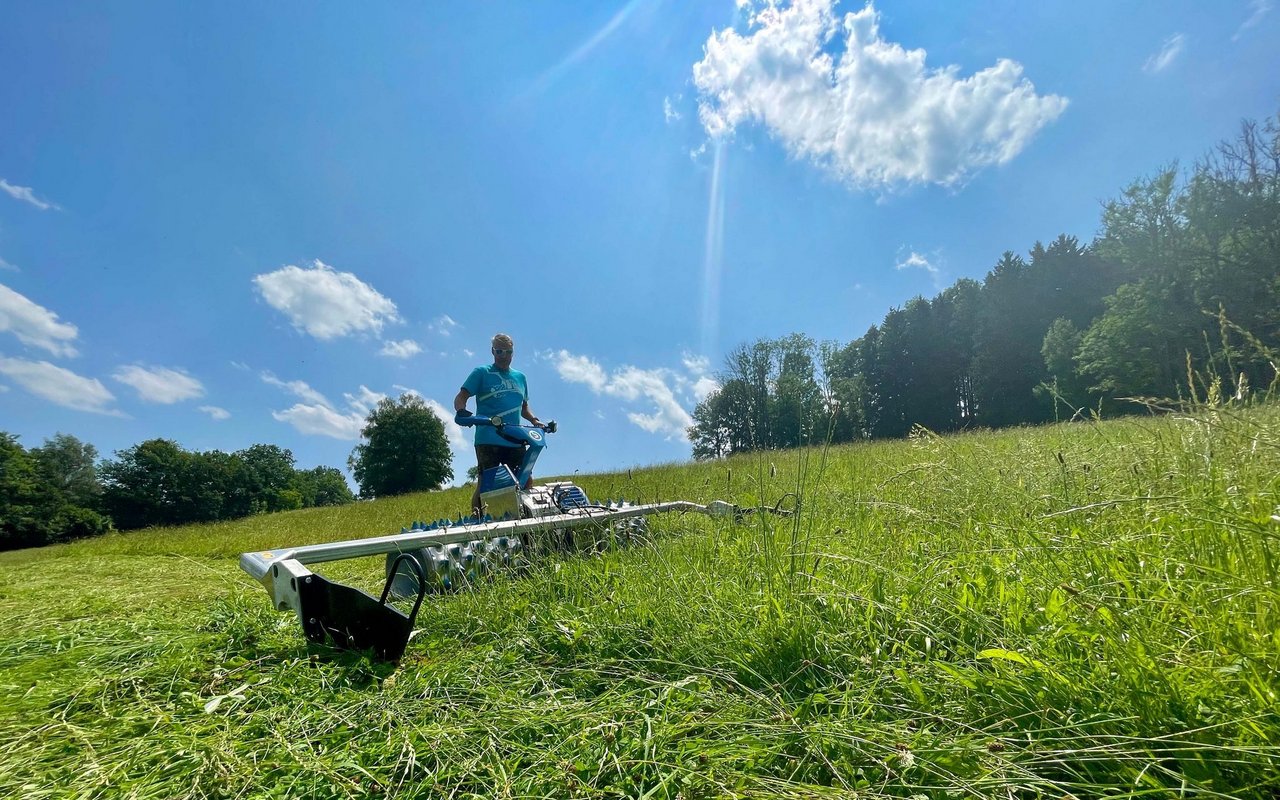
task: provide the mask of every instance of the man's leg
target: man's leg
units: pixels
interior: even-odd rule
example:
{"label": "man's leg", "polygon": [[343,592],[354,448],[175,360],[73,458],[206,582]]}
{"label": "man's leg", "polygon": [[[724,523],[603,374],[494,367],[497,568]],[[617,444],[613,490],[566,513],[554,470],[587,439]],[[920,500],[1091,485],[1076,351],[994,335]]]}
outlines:
{"label": "man's leg", "polygon": [[[521,445],[520,447],[505,447],[499,448],[503,451],[498,459],[500,463],[504,463],[511,469],[513,476],[518,478],[526,449]],[[521,488],[525,490],[531,489],[532,479],[532,473],[529,478]]]}
{"label": "man's leg", "polygon": [[484,471],[499,463],[493,457],[488,445],[476,445],[477,470],[476,483],[471,502],[473,513],[480,517],[483,513],[480,500],[480,484]]}

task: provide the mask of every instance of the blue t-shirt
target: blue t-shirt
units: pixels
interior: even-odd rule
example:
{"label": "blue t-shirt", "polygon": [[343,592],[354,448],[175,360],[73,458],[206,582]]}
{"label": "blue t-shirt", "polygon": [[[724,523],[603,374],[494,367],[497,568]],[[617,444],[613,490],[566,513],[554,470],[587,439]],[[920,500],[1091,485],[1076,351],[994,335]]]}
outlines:
{"label": "blue t-shirt", "polygon": [[[527,382],[524,374],[514,369],[503,372],[491,365],[474,368],[461,387],[476,398],[476,416],[487,417],[500,416],[508,424],[520,424],[522,407],[528,398]],[[475,426],[475,445],[520,446],[499,436],[495,428],[488,426]]]}

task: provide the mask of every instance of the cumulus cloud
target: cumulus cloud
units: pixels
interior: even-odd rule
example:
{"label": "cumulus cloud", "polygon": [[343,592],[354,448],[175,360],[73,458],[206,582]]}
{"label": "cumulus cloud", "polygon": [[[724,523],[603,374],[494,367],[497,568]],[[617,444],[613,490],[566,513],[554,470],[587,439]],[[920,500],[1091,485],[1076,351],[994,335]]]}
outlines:
{"label": "cumulus cloud", "polygon": [[696,401],[700,403],[721,388],[719,382],[712,378],[707,376],[701,376],[693,384],[691,390]]}
{"label": "cumulus cloud", "polygon": [[222,408],[215,406],[200,406],[198,410],[209,415],[215,421],[221,421],[231,418],[230,412]]}
{"label": "cumulus cloud", "polygon": [[0,372],[31,393],[62,407],[113,416],[124,416],[120,411],[108,408],[115,398],[98,380],[84,377],[45,361],[34,361],[0,356]]}
{"label": "cumulus cloud", "polygon": [[61,210],[57,204],[38,199],[31,188],[10,184],[4,179],[0,177],[0,189],[15,199],[28,203],[41,210]]}
{"label": "cumulus cloud", "polygon": [[1166,39],[1160,51],[1148,58],[1143,67],[1143,71],[1149,74],[1158,74],[1168,68],[1177,58],[1183,50],[1185,42],[1185,36],[1181,33],[1177,33]]}
{"label": "cumulus cloud", "polygon": [[327,406],[303,404],[299,403],[285,410],[272,412],[272,417],[278,421],[288,423],[301,433],[309,435],[321,435],[345,441],[358,441],[364,421],[364,416],[356,412],[341,413]]}
{"label": "cumulus cloud", "polygon": [[75,325],[59,321],[59,316],[0,283],[0,332],[9,331],[26,345],[42,349],[56,356],[74,356],[78,353],[71,343],[78,337],[78,331]]}
{"label": "cumulus cloud", "polygon": [[677,396],[677,392],[691,387],[695,395],[699,388],[696,382],[691,385],[689,377],[668,369],[647,370],[628,365],[619,368],[610,373],[588,356],[574,354],[562,349],[547,355],[561,377],[568,382],[585,384],[595,394],[611,397],[630,403],[645,403],[652,409],[648,414],[635,411],[626,412],[627,419],[644,430],[680,440],[687,440],[686,431],[693,423],[692,418]]}
{"label": "cumulus cloud", "polygon": [[396,358],[409,358],[422,352],[422,348],[416,341],[409,339],[398,341],[384,341],[383,346],[380,352],[381,355]]}
{"label": "cumulus cloud", "polygon": [[553,355],[555,366],[562,379],[574,383],[584,383],[594,392],[598,394],[602,392],[608,384],[608,380],[604,370],[600,365],[586,356],[575,356],[564,349]]}
{"label": "cumulus cloud", "polygon": [[287,423],[303,434],[328,436],[332,438],[348,441],[357,441],[368,414],[385,396],[361,385],[356,393],[344,393],[345,406],[338,408],[331,404],[326,397],[303,381],[282,381],[270,373],[263,372],[261,376],[264,382],[281,388],[305,401],[282,411],[273,411],[271,416],[278,421]]}
{"label": "cumulus cloud", "polygon": [[1006,163],[1026,148],[1036,133],[1062,113],[1069,101],[1057,95],[1038,95],[1019,63],[1006,59],[964,78],[958,67],[928,68],[924,49],[909,50],[880,36],[879,14],[870,3],[858,12],[837,16],[834,0],[796,0],[788,5],[769,2],[762,6],[744,3],[748,10],[746,33],[729,29],[713,32],[705,45],[703,59],[693,66],[693,80],[700,93],[699,118],[711,138],[728,138],[739,125],[758,121],[796,157],[808,158],[856,187],[880,187],[916,183],[957,184],[984,167]]}
{"label": "cumulus cloud", "polygon": [[710,376],[710,361],[707,357],[685,352],[682,357],[682,364],[690,377],[688,381],[682,380],[677,381],[682,385],[688,383],[688,389],[695,401],[699,403],[721,388],[719,382]]}
{"label": "cumulus cloud", "polygon": [[135,389],[141,400],[151,403],[164,404],[171,404],[190,399],[201,397],[206,393],[201,382],[182,371],[159,367],[146,367],[139,365],[131,365],[118,368],[112,375],[114,379]]}
{"label": "cumulus cloud", "polygon": [[259,294],[269,305],[285,314],[295,328],[321,340],[328,340],[361,332],[379,334],[385,324],[400,321],[395,303],[349,272],[340,272],[317,259],[310,268],[288,265],[276,271],[255,276],[253,282]]}

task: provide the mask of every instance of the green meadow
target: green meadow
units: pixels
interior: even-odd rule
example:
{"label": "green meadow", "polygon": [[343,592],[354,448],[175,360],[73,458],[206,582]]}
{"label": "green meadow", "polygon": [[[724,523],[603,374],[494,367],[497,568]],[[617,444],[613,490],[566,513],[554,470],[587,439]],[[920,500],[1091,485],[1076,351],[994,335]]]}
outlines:
{"label": "green meadow", "polygon": [[[793,518],[752,517],[743,525],[691,515],[654,518],[647,543],[598,555],[547,557],[520,577],[498,577],[469,592],[429,596],[403,661],[391,665],[305,642],[296,618],[273,610],[264,589],[237,568],[242,551],[387,534],[412,521],[459,514],[470,492],[460,489],[192,527],[148,530],[0,556],[0,797],[93,797],[559,797],[1270,798],[1280,795],[1280,408],[1216,404],[1189,412],[939,437],[921,429],[908,440],[778,452],[576,478],[593,498],[726,500],[799,508]],[[380,558],[319,565],[316,570],[376,593],[382,586]]]}

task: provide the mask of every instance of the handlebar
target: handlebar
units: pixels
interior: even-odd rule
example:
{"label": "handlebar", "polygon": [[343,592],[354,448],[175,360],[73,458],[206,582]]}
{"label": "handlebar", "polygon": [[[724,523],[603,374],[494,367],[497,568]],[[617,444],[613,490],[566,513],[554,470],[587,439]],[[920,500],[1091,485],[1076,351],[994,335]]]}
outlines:
{"label": "handlebar", "polygon": [[478,426],[491,426],[500,430],[506,427],[516,427],[543,430],[549,433],[557,432],[558,426],[555,420],[539,425],[514,425],[507,423],[499,416],[489,417],[473,416],[466,408],[456,412],[455,421],[458,425],[467,427]]}

